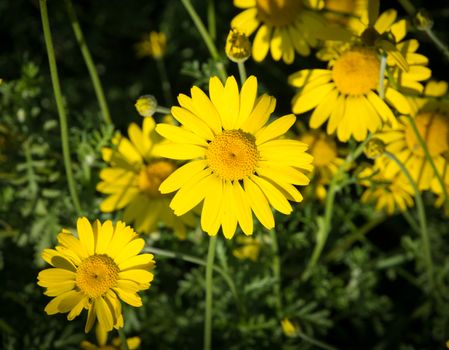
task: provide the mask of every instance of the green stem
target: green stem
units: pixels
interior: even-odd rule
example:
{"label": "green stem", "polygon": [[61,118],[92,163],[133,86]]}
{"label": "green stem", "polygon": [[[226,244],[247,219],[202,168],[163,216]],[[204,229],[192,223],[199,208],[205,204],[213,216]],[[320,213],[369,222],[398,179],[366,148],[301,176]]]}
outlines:
{"label": "green stem", "polygon": [[208,0],[208,31],[210,34],[212,40],[215,40],[216,38],[216,26],[215,7],[215,1],[213,0]]}
{"label": "green stem", "polygon": [[239,74],[242,87],[247,78],[246,68],[245,67],[244,62],[239,62],[237,63],[239,72]]}
{"label": "green stem", "polygon": [[212,341],[212,306],[213,278],[213,268],[215,253],[216,248],[217,236],[211,236],[209,242],[206,270],[205,277],[206,288],[205,311],[204,341],[204,350],[210,350]]}
{"label": "green stem", "polygon": [[73,177],[68,134],[67,117],[63,102],[56,63],[50,26],[47,7],[46,0],[39,0],[42,23],[44,36],[49,63],[51,77],[56,104],[60,122],[60,129],[63,155],[65,170],[70,194],[74,205],[78,215],[81,215],[81,208],[76,189],[75,182]]}
{"label": "green stem", "polygon": [[161,79],[163,94],[164,94],[165,102],[169,105],[173,105],[172,95],[171,90],[171,85],[168,76],[164,61],[162,57],[157,59],[156,58],[156,62]]}
{"label": "green stem", "polygon": [[351,245],[358,241],[363,239],[367,233],[368,233],[374,228],[380,224],[385,221],[386,217],[385,215],[381,215],[368,222],[364,225],[355,233],[344,238],[340,244],[338,245],[325,256],[325,261],[331,261],[336,259],[340,257],[344,252],[348,250]]}
{"label": "green stem", "polygon": [[420,228],[416,221],[411,215],[408,211],[403,211],[402,214],[404,218],[407,222],[410,227],[417,233],[419,234],[420,232]]}
{"label": "green stem", "polygon": [[433,159],[428,150],[426,143],[422,137],[418,129],[414,120],[411,116],[407,116],[410,124],[411,125],[414,132],[415,136],[420,144],[421,147],[424,152],[426,157],[429,162],[438,181],[442,189],[445,199],[446,206],[449,208],[449,198],[447,190],[443,179],[441,175],[438,171],[435,164]]}
{"label": "green stem", "polygon": [[302,276],[303,280],[305,280],[309,278],[312,271],[319,259],[328,237],[331,227],[331,222],[332,218],[334,201],[338,182],[344,170],[351,162],[355,160],[361,155],[366,144],[372,136],[370,133],[365,140],[361,143],[353,153],[347,156],[343,164],[342,163],[332,178],[329,186],[325,206],[324,221],[321,216],[318,219],[318,224],[319,228],[317,234],[317,241],[308,264]]}
{"label": "green stem", "polygon": [[446,59],[448,59],[449,61],[449,49],[447,45],[440,39],[435,34],[430,27],[429,27],[424,30],[424,31],[437,48],[445,55]]}
{"label": "green stem", "polygon": [[120,339],[120,345],[122,350],[129,350],[129,349],[125,333],[124,332],[123,328],[119,328],[118,331],[118,332]]}
{"label": "green stem", "polygon": [[421,194],[415,182],[409,172],[406,168],[395,155],[385,150],[385,155],[389,158],[396,163],[408,180],[414,191],[418,217],[419,220],[421,237],[424,254],[424,259],[427,270],[428,277],[431,291],[434,291],[434,280],[433,263],[431,253],[429,235],[428,233],[426,216],[423,202]]}
{"label": "green stem", "polygon": [[71,24],[78,44],[89,73],[94,89],[100,108],[102,115],[104,119],[107,124],[112,124],[112,122],[108,106],[106,100],[103,88],[96,68],[82,31],[77,17],[72,4],[71,0],[65,0],[66,7]]}
{"label": "green stem", "polygon": [[157,107],[156,108],[155,112],[163,114],[171,114],[171,110],[168,108],[159,106]]}
{"label": "green stem", "polygon": [[379,72],[379,97],[382,99],[384,99],[384,78],[386,66],[386,57],[385,55],[381,55],[381,60]]}
{"label": "green stem", "polygon": [[405,10],[410,16],[413,16],[416,12],[416,10],[413,4],[408,0],[398,0],[398,1]]}
{"label": "green stem", "polygon": [[282,308],[281,281],[281,273],[279,249],[278,245],[276,232],[273,230],[269,230],[270,234],[273,252],[273,272],[274,278],[273,291],[275,298],[275,303],[277,317],[280,319],[281,318]]}
{"label": "green stem", "polygon": [[297,332],[298,337],[311,344],[322,349],[329,350],[336,350],[338,349],[318,340],[311,337],[300,331]]}
{"label": "green stem", "polygon": [[[202,266],[206,266],[207,264],[205,261],[199,258],[195,257],[185,254],[166,250],[153,247],[145,247],[144,252],[152,253],[169,258],[178,259],[195,264]],[[235,299],[237,307],[241,310],[240,298],[238,294],[234,283],[230,276],[222,269],[214,264],[213,269],[223,277]]]}
{"label": "green stem", "polygon": [[[218,61],[220,57],[219,56],[217,49],[210,35],[206,29],[203,23],[189,0],[181,0],[181,1],[189,14],[201,36],[208,49],[213,60]],[[222,64],[217,64],[217,68],[219,71],[221,77],[220,78],[224,81],[227,75]]]}

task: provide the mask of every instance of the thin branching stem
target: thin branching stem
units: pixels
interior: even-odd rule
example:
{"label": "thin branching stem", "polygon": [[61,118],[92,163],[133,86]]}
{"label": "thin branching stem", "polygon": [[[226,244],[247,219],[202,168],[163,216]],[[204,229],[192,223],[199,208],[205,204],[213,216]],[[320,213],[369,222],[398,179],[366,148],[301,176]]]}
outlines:
{"label": "thin branching stem", "polygon": [[244,84],[247,78],[247,75],[245,65],[243,61],[241,63],[240,61],[237,63],[239,72],[240,80],[242,85]]}
{"label": "thin branching stem", "polygon": [[331,223],[336,192],[337,192],[337,186],[342,174],[349,164],[358,158],[361,154],[366,144],[371,138],[371,134],[369,134],[365,140],[354,150],[354,152],[349,154],[333,176],[328,189],[325,206],[324,220],[320,216],[318,224],[319,228],[317,234],[317,241],[307,266],[302,277],[304,280],[309,278],[311,273],[318,261],[320,257],[328,236],[331,229]]}
{"label": "thin branching stem", "polygon": [[434,279],[433,264],[430,246],[430,242],[424,205],[421,194],[415,182],[407,169],[397,157],[393,154],[385,150],[385,155],[397,164],[401,171],[405,175],[413,189],[415,193],[415,199],[420,229],[422,244],[424,259],[427,270],[428,278],[430,285],[430,290],[434,291]]}
{"label": "thin branching stem", "polygon": [[217,236],[211,236],[209,239],[209,244],[207,260],[205,278],[206,287],[205,310],[205,315],[204,338],[204,350],[211,350],[212,340],[212,310],[213,276],[213,270],[215,254],[217,240]]}
{"label": "thin branching stem", "polygon": [[103,118],[107,124],[112,124],[111,116],[102,85],[96,67],[85,39],[82,31],[71,0],[65,0],[66,7],[69,18],[78,44],[89,73],[94,89],[99,105]]}
{"label": "thin branching stem", "polygon": [[44,36],[49,63],[50,72],[57,109],[59,117],[62,148],[64,163],[69,190],[76,212],[80,217],[82,212],[77,192],[72,170],[72,165],[70,156],[70,152],[67,117],[65,108],[63,102],[55,56],[51,32],[49,20],[46,0],[39,0],[42,23]]}

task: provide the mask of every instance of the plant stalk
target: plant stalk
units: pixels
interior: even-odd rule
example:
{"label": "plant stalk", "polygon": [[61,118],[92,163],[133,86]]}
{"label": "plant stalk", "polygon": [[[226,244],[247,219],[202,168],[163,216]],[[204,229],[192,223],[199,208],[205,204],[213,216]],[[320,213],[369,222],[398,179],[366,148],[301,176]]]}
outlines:
{"label": "plant stalk", "polygon": [[213,277],[213,268],[216,246],[217,240],[217,236],[211,236],[209,242],[207,261],[205,276],[206,289],[205,310],[205,316],[204,339],[204,350],[211,350],[212,338],[212,317]]}

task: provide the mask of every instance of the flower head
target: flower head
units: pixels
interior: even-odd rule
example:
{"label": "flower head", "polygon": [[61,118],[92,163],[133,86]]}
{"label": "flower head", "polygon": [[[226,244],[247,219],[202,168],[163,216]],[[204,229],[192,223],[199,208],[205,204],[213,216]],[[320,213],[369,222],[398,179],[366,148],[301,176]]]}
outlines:
{"label": "flower head", "polygon": [[245,33],[240,32],[235,29],[231,29],[226,40],[226,44],[225,49],[227,55],[230,60],[237,63],[239,62],[243,62],[249,58],[251,54],[251,44],[248,38]]}
{"label": "flower head", "polygon": [[385,88],[385,100],[379,96],[378,88],[380,84],[380,61],[378,53],[374,48],[356,45],[344,45],[330,62],[327,69],[308,69],[297,72],[289,76],[289,84],[302,89],[294,97],[292,101],[292,108],[294,113],[302,113],[314,109],[310,119],[310,128],[318,128],[328,120],[327,127],[328,134],[336,133],[339,140],[346,143],[351,137],[358,141],[363,141],[369,132],[374,132],[381,128],[384,122],[395,126],[396,118],[389,106],[393,107],[402,113],[409,113],[410,107],[406,99],[399,91],[388,85]]}
{"label": "flower head", "polygon": [[262,61],[270,51],[273,59],[277,61],[281,59],[286,63],[290,64],[294,61],[295,52],[301,55],[306,56],[310,54],[310,47],[316,46],[318,42],[316,34],[318,30],[323,30],[325,26],[324,18],[319,14],[313,11],[307,0],[252,0],[248,1],[234,0],[234,6],[244,9],[241,13],[234,17],[231,23],[231,27],[243,32],[249,37],[256,31],[252,49],[252,56],[255,61]]}
{"label": "flower head", "polygon": [[114,149],[106,148],[102,150],[104,160],[108,163],[109,167],[101,170],[100,175],[101,182],[97,186],[98,191],[108,195],[100,205],[100,210],[104,212],[111,212],[125,208],[123,215],[124,222],[133,223],[138,232],[150,233],[155,230],[159,222],[165,223],[168,227],[172,228],[179,238],[184,238],[186,234],[186,225],[194,226],[194,218],[192,212],[180,217],[176,216],[169,207],[169,203],[173,196],[168,195],[162,195],[158,190],[160,184],[177,169],[176,162],[160,158],[159,148],[163,140],[154,131],[155,123],[153,117],[143,119],[142,129],[132,122],[128,129],[129,138],[121,137],[114,140]]}
{"label": "flower head", "polygon": [[183,215],[202,202],[201,225],[204,231],[211,235],[216,235],[221,225],[225,238],[232,238],[239,224],[245,234],[253,234],[253,213],[266,228],[274,228],[274,218],[270,205],[282,213],[289,214],[293,211],[288,199],[299,203],[303,197],[294,185],[308,185],[309,179],[303,174],[303,170],[312,170],[312,156],[306,153],[307,145],[299,141],[281,138],[296,121],[295,115],[283,116],[266,125],[275,107],[275,99],[267,94],[257,98],[257,78],[250,76],[239,91],[235,77],[229,77],[224,86],[217,77],[211,77],[209,84],[209,97],[198,87],[191,88],[191,97],[182,94],[178,96],[180,107],[172,107],[172,113],[182,126],[158,124],[155,130],[172,142],[162,145],[160,153],[170,159],[189,160],[186,164],[174,172],[161,185],[159,190],[163,193],[177,192],[170,204],[176,215]]}
{"label": "flower head", "polygon": [[166,43],[167,39],[165,34],[163,32],[159,33],[153,31],[148,34],[144,35],[141,41],[136,46],[137,55],[141,57],[147,56],[152,57],[156,59],[160,59],[164,56],[166,49]]}
{"label": "flower head", "polygon": [[77,237],[65,228],[57,236],[59,244],[55,249],[45,249],[42,254],[43,259],[53,267],[42,271],[38,274],[38,285],[47,289],[44,293],[53,298],[45,308],[46,314],[68,313],[67,320],[72,320],[80,314],[84,308],[88,313],[85,331],[89,332],[97,319],[102,332],[107,332],[115,328],[122,328],[124,322],[121,310],[121,300],[130,305],[137,307],[142,306],[142,301],[136,292],[148,289],[153,278],[152,270],[155,263],[151,254],[139,254],[145,243],[143,239],[139,238],[132,228],[120,221],[114,226],[109,219],[102,224],[97,219],[93,225],[85,218],[79,218],[77,222]]}
{"label": "flower head", "polygon": [[155,113],[158,106],[158,104],[156,98],[152,95],[143,95],[137,99],[136,104],[135,102],[135,107],[138,113],[143,117],[151,117]]}

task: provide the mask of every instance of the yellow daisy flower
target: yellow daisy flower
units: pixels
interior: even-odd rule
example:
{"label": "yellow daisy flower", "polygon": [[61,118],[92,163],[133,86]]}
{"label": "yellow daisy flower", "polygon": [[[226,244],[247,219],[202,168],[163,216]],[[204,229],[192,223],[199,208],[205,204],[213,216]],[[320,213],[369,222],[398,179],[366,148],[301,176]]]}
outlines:
{"label": "yellow daisy flower", "polygon": [[[431,190],[437,193],[442,190],[437,178],[417,138],[411,125],[406,117],[401,116],[396,127],[386,127],[376,134],[386,145],[386,150],[395,155],[407,169],[420,190]],[[440,174],[447,173],[448,162],[449,158],[449,103],[435,99],[419,98],[410,98],[411,114],[419,132],[426,145],[436,167]],[[380,167],[384,168],[386,176],[390,178],[401,171],[397,164],[385,156],[379,157]],[[433,96],[440,96],[447,93],[447,84],[430,82],[426,86],[424,93]]]}
{"label": "yellow daisy flower", "polygon": [[147,56],[152,57],[156,59],[160,59],[164,56],[166,49],[166,43],[167,39],[165,34],[162,32],[159,33],[153,31],[148,34],[145,34],[140,42],[135,46],[138,57],[143,57]]}
{"label": "yellow daisy flower", "polygon": [[145,243],[143,239],[139,238],[132,228],[120,221],[114,226],[110,220],[105,221],[102,225],[97,219],[93,225],[84,217],[77,220],[77,237],[65,228],[57,236],[59,244],[55,249],[45,249],[42,254],[43,259],[53,267],[40,272],[38,276],[38,285],[47,289],[44,294],[53,298],[45,308],[46,314],[68,313],[67,320],[72,320],[80,314],[83,309],[87,309],[88,313],[85,332],[89,332],[97,319],[102,332],[107,332],[115,328],[122,328],[124,323],[121,308],[121,300],[130,305],[137,307],[142,306],[142,301],[136,292],[148,289],[153,278],[152,270],[155,263],[151,254],[139,254]]}
{"label": "yellow daisy flower", "polygon": [[246,237],[238,236],[237,239],[237,243],[239,244],[237,248],[233,249],[232,254],[238,259],[243,260],[248,259],[256,262],[258,258],[260,252],[260,248],[261,244],[259,239],[250,237]]}
{"label": "yellow daisy flower", "polygon": [[248,36],[256,32],[252,48],[252,56],[254,60],[260,62],[266,57],[269,50],[274,61],[278,61],[282,58],[284,62],[288,64],[292,63],[296,52],[302,56],[306,56],[310,54],[310,47],[315,47],[318,43],[316,35],[318,31],[324,30],[325,24],[324,18],[319,14],[312,10],[316,1],[298,0],[234,0],[234,5],[239,8],[244,9],[244,11],[234,17],[231,23],[231,27],[243,32]]}
{"label": "yellow daisy flower", "polygon": [[[122,350],[120,338],[114,338],[110,344],[107,343],[108,333],[101,329],[103,328],[96,326],[96,334],[97,342],[98,346],[88,341],[82,341],[80,345],[83,350]],[[139,337],[131,337],[126,340],[127,345],[129,350],[135,350],[139,348],[141,341]]]}
{"label": "yellow daisy flower", "polygon": [[168,205],[173,196],[161,194],[158,189],[160,184],[171,174],[176,170],[177,166],[174,162],[165,159],[161,159],[158,150],[163,139],[155,132],[155,121],[151,116],[143,119],[142,129],[132,122],[127,130],[129,138],[121,137],[114,140],[115,149],[107,148],[102,149],[103,158],[110,166],[100,171],[100,181],[97,186],[97,190],[109,196],[100,203],[100,211],[105,212],[110,212],[124,208],[123,220],[128,223],[134,223],[135,229],[139,232],[149,233],[154,231],[160,221],[172,228],[179,238],[186,238],[186,225],[194,226],[195,222],[192,212],[178,218],[173,212]]}
{"label": "yellow daisy flower", "polygon": [[316,184],[316,194],[319,199],[322,200],[326,197],[326,190],[325,185],[329,184],[331,180],[336,173],[340,165],[344,163],[344,159],[338,157],[338,149],[335,140],[324,133],[320,131],[310,131],[300,136],[299,140],[309,145],[309,151],[313,157],[313,161],[314,169],[311,176],[312,180],[314,180]]}
{"label": "yellow daisy flower", "polygon": [[393,215],[396,210],[402,211],[406,211],[409,207],[413,207],[414,203],[413,199],[414,193],[413,188],[403,174],[399,174],[392,179],[388,179],[385,175],[382,170],[375,167],[371,167],[363,170],[359,175],[360,183],[368,188],[362,193],[361,201],[364,203],[375,203],[375,211],[384,211],[389,215]]}
{"label": "yellow daisy flower", "polygon": [[389,85],[385,86],[385,100],[379,97],[378,89],[379,85],[380,60],[376,49],[364,46],[352,45],[346,48],[330,61],[328,69],[305,69],[290,75],[288,80],[290,84],[301,89],[294,97],[292,101],[292,108],[294,113],[299,114],[314,109],[310,119],[310,128],[319,128],[328,119],[327,133],[332,134],[336,132],[339,140],[346,143],[353,136],[357,141],[362,141],[366,138],[368,131],[375,132],[386,122],[395,125],[396,119],[389,105],[391,105],[400,112],[406,114],[410,113],[410,107],[405,97],[398,91]]}
{"label": "yellow daisy flower", "polygon": [[296,119],[292,114],[281,117],[265,126],[275,108],[276,99],[265,94],[257,98],[257,78],[250,76],[239,91],[235,77],[229,77],[224,86],[217,77],[212,77],[209,82],[209,98],[202,90],[195,86],[191,89],[191,97],[182,94],[178,96],[180,107],[172,107],[171,112],[181,125],[180,127],[164,124],[157,125],[156,131],[172,142],[161,146],[160,153],[171,159],[189,160],[189,162],[177,170],[166,179],[159,188],[162,193],[169,193],[177,191],[170,205],[177,215],[183,215],[203,201],[201,220],[201,228],[210,235],[216,235],[221,225],[225,237],[229,239],[234,235],[238,223],[245,234],[250,235],[253,231],[252,211],[265,228],[271,229],[275,225],[272,211],[270,206],[284,214],[290,214],[293,210],[288,200],[299,202],[304,198],[293,185],[306,185],[310,182],[301,170],[312,170],[312,156],[306,153],[307,145],[297,140],[281,139],[282,135],[295,123]]}
{"label": "yellow daisy flower", "polygon": [[337,23],[341,25],[345,26],[351,29],[357,26],[360,21],[366,21],[368,14],[368,0],[324,0],[324,9],[331,12],[325,13],[325,17],[331,22]]}

